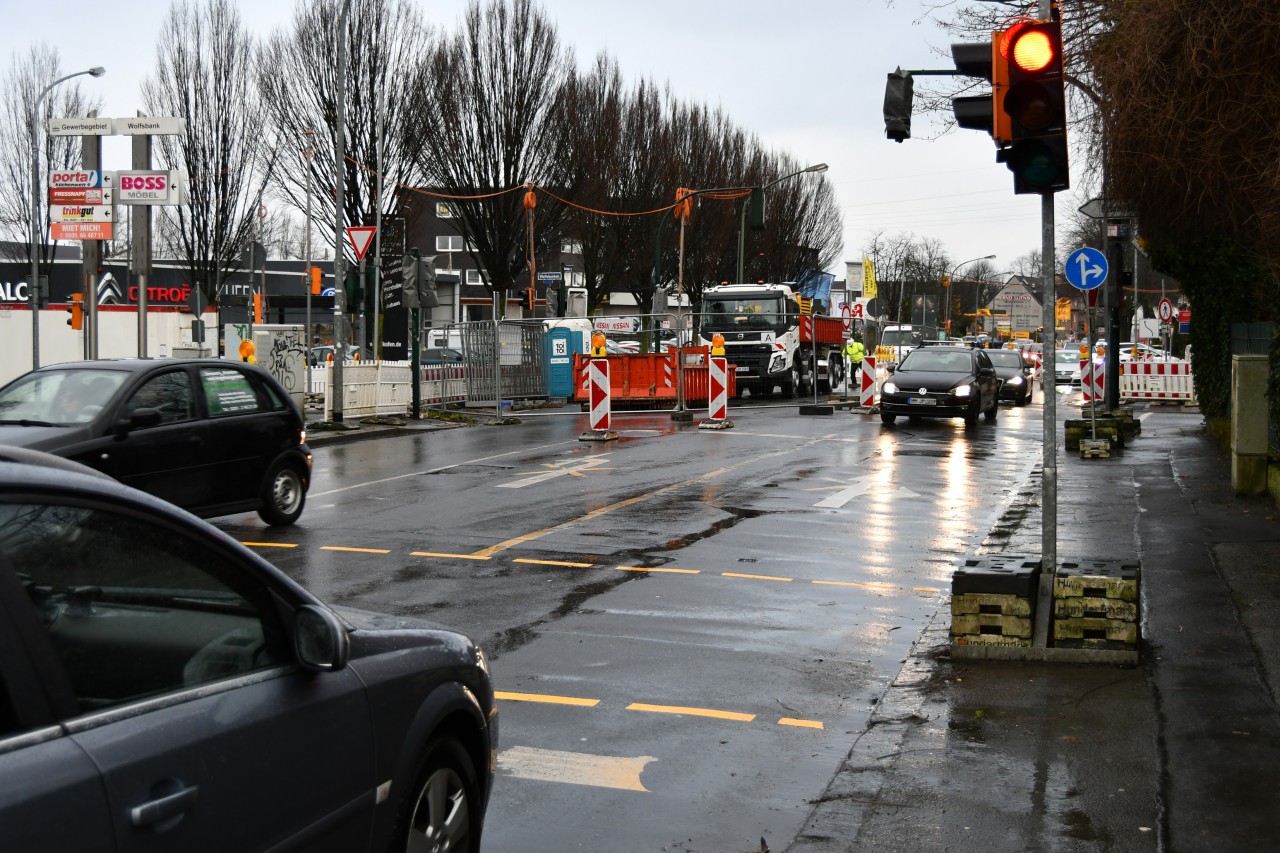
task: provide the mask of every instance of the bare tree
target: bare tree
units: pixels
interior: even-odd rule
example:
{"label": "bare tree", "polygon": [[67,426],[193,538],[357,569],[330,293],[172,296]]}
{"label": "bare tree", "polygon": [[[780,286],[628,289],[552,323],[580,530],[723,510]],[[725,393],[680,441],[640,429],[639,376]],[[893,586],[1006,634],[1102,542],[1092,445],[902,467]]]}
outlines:
{"label": "bare tree", "polygon": [[[381,167],[384,189],[381,207],[384,215],[398,212],[398,186],[418,186],[422,180],[415,164],[419,143],[415,136],[402,132],[408,123],[418,124],[421,105],[412,94],[411,74],[429,55],[431,33],[418,7],[407,0],[354,0],[348,15],[344,163],[341,173],[344,184],[343,225],[373,225],[377,208],[378,136],[379,113],[384,137]],[[257,59],[257,75],[271,146],[280,154],[274,165],[272,189],[300,213],[307,208],[309,182],[318,237],[313,238],[313,253],[318,256],[334,243],[336,169],[333,160],[337,84],[334,24],[339,15],[340,0],[296,3],[291,30],[279,30],[264,41]]]}
{"label": "bare tree", "polygon": [[211,302],[216,301],[225,277],[239,266],[239,257],[254,235],[264,182],[272,164],[255,173],[265,144],[260,129],[261,115],[252,74],[253,39],[230,0],[177,0],[171,5],[157,45],[155,70],[142,84],[142,101],[151,114],[184,116],[187,132],[179,136],[158,136],[154,141],[161,167],[188,171],[190,188],[187,205],[161,208],[159,235],[183,261],[193,287],[198,287]]}
{"label": "bare tree", "polygon": [[[404,126],[405,136],[421,144],[415,161],[429,189],[450,196],[457,223],[477,264],[488,272],[490,288],[505,299],[527,264],[560,241],[564,205],[546,194],[536,197],[536,209],[526,208],[523,186],[535,184],[562,189],[573,180],[559,125],[564,94],[573,72],[570,53],[561,43],[556,28],[543,10],[528,0],[473,0],[466,9],[460,31],[440,41],[429,60],[413,70],[409,97],[415,108]],[[544,252],[535,244],[541,239]]]}
{"label": "bare tree", "polygon": [[34,46],[26,54],[15,54],[9,69],[0,82],[0,238],[11,242],[0,244],[0,253],[11,260],[31,263],[30,224],[34,218],[39,224],[36,249],[43,274],[48,275],[56,245],[49,237],[47,206],[47,175],[50,170],[80,167],[81,146],[79,137],[52,136],[46,131],[51,117],[80,117],[95,113],[101,107],[101,99],[87,96],[77,80],[68,81],[50,92],[41,104],[39,147],[37,155],[38,184],[42,195],[33,210],[31,192],[31,153],[35,100],[48,85],[63,75],[58,49],[43,44]]}
{"label": "bare tree", "polygon": [[879,319],[889,322],[909,322],[916,299],[923,297],[933,300],[934,305],[942,304],[942,277],[951,270],[950,262],[939,240],[905,233],[890,236],[878,231],[865,247],[863,254],[871,259],[875,267],[879,294],[877,301],[881,304],[874,309]]}

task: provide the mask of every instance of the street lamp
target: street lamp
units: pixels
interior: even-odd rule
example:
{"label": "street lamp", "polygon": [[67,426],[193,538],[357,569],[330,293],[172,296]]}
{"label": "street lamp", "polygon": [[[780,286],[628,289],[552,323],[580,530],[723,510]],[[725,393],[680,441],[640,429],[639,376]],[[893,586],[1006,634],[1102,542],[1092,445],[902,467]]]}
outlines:
{"label": "street lamp", "polygon": [[[962,266],[982,260],[990,260],[996,258],[995,254],[988,255],[979,257],[964,261],[956,265],[947,276],[947,281],[950,282],[955,274]],[[950,337],[951,328],[950,324],[951,316],[951,297],[949,292],[945,295],[946,301],[946,334]]]}
{"label": "street lamp", "polygon": [[31,198],[32,204],[30,233],[31,249],[31,277],[28,286],[28,300],[32,315],[32,369],[39,368],[39,252],[38,248],[40,221],[39,213],[40,209],[38,146],[38,137],[40,106],[46,95],[59,84],[75,77],[87,74],[94,77],[100,77],[106,73],[105,68],[98,66],[61,77],[46,86],[35,100],[32,110],[31,149]]}
{"label": "street lamp", "polygon": [[[738,244],[737,271],[737,282],[742,283],[744,279],[745,220],[746,213],[749,206],[749,200],[744,200],[740,217],[740,224]],[[806,173],[818,173],[825,172],[828,168],[827,163],[819,163],[778,178],[758,188],[762,192],[781,182]]]}

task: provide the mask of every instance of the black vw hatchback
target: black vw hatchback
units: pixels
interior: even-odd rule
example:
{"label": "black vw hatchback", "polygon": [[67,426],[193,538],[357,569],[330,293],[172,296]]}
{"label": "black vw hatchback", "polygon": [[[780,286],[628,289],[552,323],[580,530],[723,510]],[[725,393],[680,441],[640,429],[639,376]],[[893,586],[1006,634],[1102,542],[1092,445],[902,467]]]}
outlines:
{"label": "black vw hatchback", "polygon": [[291,524],[301,515],[310,481],[312,456],[306,440],[302,415],[281,385],[267,372],[250,364],[211,359],[121,359],[56,364],[33,370],[0,388],[0,444],[25,447],[72,459],[204,517],[256,510],[269,525]]}
{"label": "black vw hatchback", "polygon": [[1000,381],[986,351],[960,346],[927,346],[913,349],[896,368],[890,367],[891,375],[883,385],[880,403],[882,422],[892,425],[898,416],[941,418],[962,417],[969,426],[976,424],[979,413],[984,413],[988,421],[995,421],[998,416]]}

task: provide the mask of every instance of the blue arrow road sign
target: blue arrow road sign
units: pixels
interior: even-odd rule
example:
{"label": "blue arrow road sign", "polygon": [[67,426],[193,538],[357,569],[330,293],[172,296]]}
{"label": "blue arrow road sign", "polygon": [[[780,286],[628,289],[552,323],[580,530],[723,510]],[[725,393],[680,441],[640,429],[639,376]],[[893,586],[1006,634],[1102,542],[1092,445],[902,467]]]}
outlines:
{"label": "blue arrow road sign", "polygon": [[1065,265],[1065,275],[1069,282],[1078,289],[1086,291],[1099,287],[1106,279],[1108,272],[1108,264],[1106,258],[1099,250],[1088,247],[1081,247],[1070,254]]}

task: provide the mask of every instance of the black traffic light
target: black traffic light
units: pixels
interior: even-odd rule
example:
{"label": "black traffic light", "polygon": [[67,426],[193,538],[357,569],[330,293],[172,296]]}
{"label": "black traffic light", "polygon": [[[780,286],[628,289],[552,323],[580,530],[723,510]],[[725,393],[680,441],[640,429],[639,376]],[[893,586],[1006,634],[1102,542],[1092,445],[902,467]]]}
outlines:
{"label": "black traffic light", "polygon": [[1014,174],[1016,194],[1040,194],[1057,192],[1069,188],[1069,177],[1061,30],[1058,21],[1021,21],[1005,32],[999,51],[1000,60],[1007,70],[1008,89],[1004,95],[1002,106],[1010,124],[1010,145],[998,153],[997,160],[1005,163]]}
{"label": "black traffic light", "polygon": [[436,257],[435,255],[419,259],[420,267],[418,274],[417,285],[418,301],[421,308],[434,308],[440,305],[436,289],[437,275],[434,263]]}
{"label": "black traffic light", "polygon": [[567,312],[568,290],[568,286],[566,281],[562,280],[556,285],[556,317],[565,317]]}
{"label": "black traffic light", "polygon": [[910,73],[898,68],[893,72],[888,74],[883,105],[886,137],[900,143],[909,138],[914,89],[913,79]]}
{"label": "black traffic light", "polygon": [[529,287],[524,289],[524,307],[530,311],[534,310],[536,302],[536,291],[534,287]]}
{"label": "black traffic light", "polygon": [[765,226],[765,194],[762,187],[752,187],[748,201],[747,215],[750,227],[754,230],[763,230]]}
{"label": "black traffic light", "polygon": [[70,316],[67,320],[67,324],[74,330],[83,330],[83,302],[84,298],[83,294],[76,293],[69,296],[69,303],[66,310]]}
{"label": "black traffic light", "polygon": [[419,296],[420,261],[415,249],[415,254],[405,255],[402,259],[402,305],[409,309],[415,309],[420,307],[418,296]]}
{"label": "black traffic light", "polygon": [[363,294],[359,272],[357,268],[348,266],[345,272],[343,285],[346,295],[346,303],[349,309],[353,309],[358,306]]}
{"label": "black traffic light", "polygon": [[1011,141],[1008,115],[1002,110],[1002,100],[1007,87],[1007,68],[1000,56],[1003,32],[996,31],[989,42],[971,43],[955,43],[951,45],[953,60],[958,73],[992,82],[991,94],[960,96],[952,98],[953,111],[958,127],[987,131],[999,145]]}

